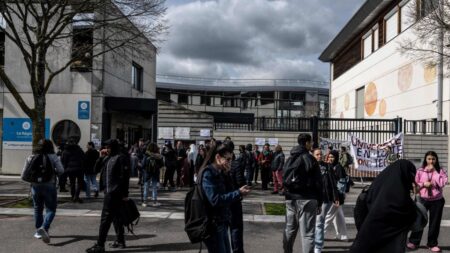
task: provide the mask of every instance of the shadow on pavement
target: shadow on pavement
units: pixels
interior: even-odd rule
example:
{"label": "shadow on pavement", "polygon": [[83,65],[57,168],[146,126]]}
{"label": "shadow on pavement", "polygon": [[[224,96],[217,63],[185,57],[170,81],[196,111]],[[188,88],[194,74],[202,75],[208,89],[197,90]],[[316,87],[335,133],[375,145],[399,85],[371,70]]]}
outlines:
{"label": "shadow on pavement", "polygon": [[[98,236],[94,236],[76,235],[54,235],[56,236],[51,235],[51,238],[68,238],[69,240],[57,243],[52,243],[50,244],[51,246],[60,247],[70,244],[85,240],[97,242]],[[145,235],[127,236],[126,234],[126,241],[132,241],[136,240],[145,239],[156,237],[156,235],[147,235],[143,234]],[[117,238],[116,237],[111,235],[107,237],[107,241],[113,241]]]}
{"label": "shadow on pavement", "polygon": [[[146,245],[126,246],[128,247],[122,250],[117,250],[113,252],[150,252],[165,251],[163,252],[172,251],[179,251],[192,250],[199,249],[201,245],[197,244],[192,244],[188,242],[179,242],[175,243],[156,244],[152,245]],[[206,250],[206,246],[202,246],[204,247],[202,248]]]}

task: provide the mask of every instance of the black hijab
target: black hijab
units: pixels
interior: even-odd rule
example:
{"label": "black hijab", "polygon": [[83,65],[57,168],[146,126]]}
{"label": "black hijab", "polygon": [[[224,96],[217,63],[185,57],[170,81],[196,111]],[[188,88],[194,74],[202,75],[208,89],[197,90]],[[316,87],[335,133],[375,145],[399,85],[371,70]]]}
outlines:
{"label": "black hijab", "polygon": [[367,197],[367,201],[369,212],[362,225],[350,250],[351,253],[359,253],[364,252],[366,253],[375,252],[381,247],[390,242],[401,233],[407,231],[414,221],[416,216],[415,205],[410,196],[416,170],[415,166],[410,162],[406,160],[398,160],[386,168],[373,182],[369,189]]}

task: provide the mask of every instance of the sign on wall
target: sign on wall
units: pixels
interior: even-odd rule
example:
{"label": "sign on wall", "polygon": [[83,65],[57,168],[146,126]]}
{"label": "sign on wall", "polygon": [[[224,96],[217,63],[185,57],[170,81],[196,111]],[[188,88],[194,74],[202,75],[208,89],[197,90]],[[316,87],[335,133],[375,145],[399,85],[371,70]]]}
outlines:
{"label": "sign on wall", "polygon": [[172,140],[173,138],[173,128],[169,127],[159,127],[158,130],[158,139],[168,139]]}
{"label": "sign on wall", "polygon": [[265,145],[265,138],[255,138],[255,144],[259,146],[261,146]]}
{"label": "sign on wall", "polygon": [[203,137],[210,137],[210,129],[200,129],[200,136]]}
{"label": "sign on wall", "polygon": [[346,146],[347,148],[350,144],[350,142],[349,141],[345,141],[332,139],[324,138],[320,137],[319,140],[319,147],[322,151],[322,154],[326,155],[328,151],[328,147],[331,146],[333,147],[333,150],[337,150],[339,151],[341,146]]}
{"label": "sign on wall", "polygon": [[190,128],[186,128],[179,127],[175,128],[175,139],[190,139]]}
{"label": "sign on wall", "polygon": [[353,135],[349,136],[351,141],[350,144],[351,149],[351,153],[354,158],[354,163],[355,169],[363,171],[381,171],[388,166],[386,161],[387,155],[385,151],[386,146],[390,146],[393,153],[398,154],[402,157],[403,149],[403,133],[399,133],[394,137],[380,144],[368,143],[361,139]]}
{"label": "sign on wall", "polygon": [[271,146],[275,146],[278,145],[279,141],[278,142],[278,138],[270,138],[269,137],[268,142]]}
{"label": "sign on wall", "polygon": [[[4,149],[17,149],[32,150],[32,124],[31,119],[27,118],[3,118],[3,145]],[[49,139],[50,133],[50,119],[45,119],[45,138]]]}
{"label": "sign on wall", "polygon": [[90,101],[79,101],[78,104],[78,119],[84,120],[85,119],[89,119],[90,117]]}

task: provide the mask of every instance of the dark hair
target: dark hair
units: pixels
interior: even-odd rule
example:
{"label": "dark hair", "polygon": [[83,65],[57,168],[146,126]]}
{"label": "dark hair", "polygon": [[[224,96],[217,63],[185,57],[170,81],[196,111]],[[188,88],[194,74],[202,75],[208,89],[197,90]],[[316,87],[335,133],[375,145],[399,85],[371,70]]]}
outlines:
{"label": "dark hair", "polygon": [[297,140],[299,145],[301,146],[305,146],[307,142],[311,142],[312,137],[311,136],[311,135],[306,133],[302,133],[298,135],[298,139]]}
{"label": "dark hair", "polygon": [[343,152],[347,150],[345,146],[341,146],[340,148]]}
{"label": "dark hair", "polygon": [[239,145],[239,150],[240,152],[244,152],[246,149],[245,150],[245,145]]}
{"label": "dark hair", "polygon": [[111,149],[111,154],[109,155],[117,155],[120,151],[120,145],[118,141],[118,140],[115,139],[111,139],[106,141],[105,146],[110,149]]}
{"label": "dark hair", "polygon": [[228,141],[228,140],[223,142],[219,141],[215,141],[213,139],[210,143],[210,149],[208,150],[203,163],[200,170],[201,171],[211,163],[213,163],[217,154],[222,157],[227,153],[233,153],[234,148],[234,144],[232,141]]}
{"label": "dark hair", "polygon": [[332,164],[333,166],[339,163],[339,152],[335,150],[331,150],[329,154],[333,156],[334,158],[333,164]]}
{"label": "dark hair", "polygon": [[86,144],[88,144],[88,146],[90,146],[95,149],[95,145],[94,142],[90,141]]}
{"label": "dark hair", "polygon": [[432,151],[427,151],[425,155],[423,160],[422,167],[423,168],[425,168],[427,166],[427,162],[426,160],[427,156],[432,156],[436,158],[435,168],[437,172],[440,172],[441,168],[439,162],[438,156],[436,152]]}
{"label": "dark hair", "polygon": [[46,139],[42,139],[38,141],[37,146],[34,151],[33,153],[38,154],[53,154],[55,153],[53,144],[51,140]]}
{"label": "dark hair", "polygon": [[322,151],[321,148],[315,148],[312,150],[312,154],[313,153],[318,150],[321,151]]}
{"label": "dark hair", "polygon": [[246,150],[251,151],[252,151],[252,147],[253,149],[252,144],[248,143],[246,146]]}
{"label": "dark hair", "polygon": [[153,143],[149,143],[147,147],[147,151],[151,153],[159,153],[159,148],[157,144],[152,142]]}

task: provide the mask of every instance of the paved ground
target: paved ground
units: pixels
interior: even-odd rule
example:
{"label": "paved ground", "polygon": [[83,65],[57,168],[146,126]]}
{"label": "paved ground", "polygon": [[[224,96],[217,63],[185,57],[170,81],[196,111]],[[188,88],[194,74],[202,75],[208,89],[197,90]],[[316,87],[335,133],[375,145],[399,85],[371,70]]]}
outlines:
{"label": "paved ground", "polygon": [[[42,241],[33,238],[34,229],[31,209],[20,209],[0,208],[0,234],[2,241],[0,252],[84,252],[84,249],[95,243],[98,232],[101,199],[89,200],[82,204],[75,204],[68,202],[67,194],[59,196],[61,201],[66,202],[59,205],[57,215],[51,229],[52,243],[46,246]],[[144,208],[140,207],[143,216],[135,231],[138,236],[128,235],[127,240],[128,247],[118,252],[198,252],[199,245],[190,244],[183,230],[183,201],[186,190],[174,192],[162,191],[160,197],[161,207],[156,208],[148,207]],[[267,252],[282,252],[282,233],[284,226],[284,217],[264,215],[263,203],[283,203],[283,197],[272,195],[256,189],[244,202],[245,221],[245,246],[246,252],[262,253]],[[0,177],[0,199],[27,195],[28,186],[15,178]],[[445,251],[450,250],[450,205],[446,205],[441,229],[440,244]],[[360,187],[352,189],[348,197],[344,211],[348,225],[349,238],[354,238],[356,233],[351,216],[352,208]],[[324,252],[347,252],[351,242],[342,242],[330,239],[325,242]],[[139,199],[139,191],[134,181],[131,194],[135,199]],[[445,196],[450,200],[450,188],[446,187]],[[296,245],[297,252],[301,252],[299,239]],[[430,251],[424,248],[414,252],[422,253]],[[333,238],[333,231],[329,231],[326,237]],[[112,235],[108,240],[113,240]],[[114,234],[111,228],[110,234]]]}

